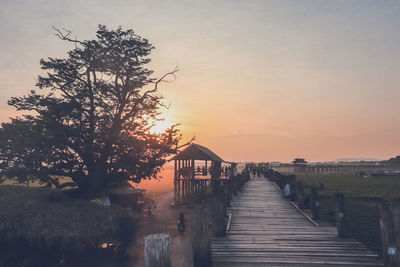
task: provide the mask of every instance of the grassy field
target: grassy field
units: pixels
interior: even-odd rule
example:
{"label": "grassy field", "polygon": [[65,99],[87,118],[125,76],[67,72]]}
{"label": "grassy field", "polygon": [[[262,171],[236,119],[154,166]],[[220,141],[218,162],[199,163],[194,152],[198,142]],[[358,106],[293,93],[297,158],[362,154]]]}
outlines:
{"label": "grassy field", "polygon": [[320,207],[321,219],[328,221],[335,225],[335,215],[334,211],[335,207],[334,193],[341,192],[345,193],[346,203],[346,210],[351,237],[365,244],[371,249],[377,252],[381,253],[379,215],[379,204],[383,201],[387,200],[391,201],[400,199],[400,177],[369,177],[365,178],[349,175],[320,175],[298,174],[296,176],[298,181],[308,182],[311,185],[318,183],[324,183],[324,189],[319,191],[321,207]]}
{"label": "grassy field", "polygon": [[336,192],[340,192],[345,193],[346,196],[359,197],[381,198],[387,200],[391,200],[400,199],[400,176],[383,176],[367,177],[367,178],[349,175],[318,175],[300,174],[296,174],[297,181],[307,181],[311,184],[319,183],[323,183],[325,188],[320,193],[324,195],[332,196]]}

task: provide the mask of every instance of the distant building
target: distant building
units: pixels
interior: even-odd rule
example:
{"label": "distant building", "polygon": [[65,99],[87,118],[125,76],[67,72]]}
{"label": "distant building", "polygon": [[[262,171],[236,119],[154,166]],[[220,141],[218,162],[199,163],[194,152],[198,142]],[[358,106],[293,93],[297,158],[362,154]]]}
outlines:
{"label": "distant building", "polygon": [[295,158],[292,162],[294,166],[294,171],[297,172],[306,172],[306,168],[308,163],[305,159],[301,158]]}
{"label": "distant building", "polygon": [[305,159],[301,158],[296,158],[291,162],[294,164],[307,164],[308,163]]}

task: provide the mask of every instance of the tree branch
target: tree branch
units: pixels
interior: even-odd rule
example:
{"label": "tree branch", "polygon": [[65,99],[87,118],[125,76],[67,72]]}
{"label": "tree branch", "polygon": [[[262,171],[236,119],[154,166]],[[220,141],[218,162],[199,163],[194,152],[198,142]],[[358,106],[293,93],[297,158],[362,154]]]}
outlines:
{"label": "tree branch", "polygon": [[72,32],[63,28],[63,32],[57,28],[53,26],[52,27],[56,32],[56,34],[55,34],[59,39],[64,40],[75,43],[78,43],[82,45],[87,46],[87,43],[80,41],[76,39],[71,39],[70,37],[72,33]]}

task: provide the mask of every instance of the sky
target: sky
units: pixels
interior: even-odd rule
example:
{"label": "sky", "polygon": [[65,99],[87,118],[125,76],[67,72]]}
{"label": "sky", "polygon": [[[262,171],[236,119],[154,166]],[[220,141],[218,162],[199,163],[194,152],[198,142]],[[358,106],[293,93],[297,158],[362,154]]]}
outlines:
{"label": "sky", "polygon": [[94,38],[98,23],[115,29],[118,25],[132,29],[141,36],[148,39],[156,48],[151,55],[151,67],[157,77],[179,65],[176,82],[163,85],[160,90],[171,107],[163,111],[168,121],[181,124],[182,133],[186,140],[195,135],[197,143],[207,146],[224,159],[230,161],[281,161],[288,162],[297,157],[305,158],[309,161],[327,161],[339,158],[371,158],[386,159],[400,154],[400,87],[400,2],[393,0],[252,0],[248,1],[226,0],[213,1],[151,0],[78,1],[44,0],[1,0],[0,6],[0,122],[8,121],[10,116],[16,116],[15,110],[7,105],[9,97],[25,94],[34,88],[37,76],[41,74],[39,59],[49,57],[64,57],[71,47],[55,37],[52,26],[70,30],[80,39]]}

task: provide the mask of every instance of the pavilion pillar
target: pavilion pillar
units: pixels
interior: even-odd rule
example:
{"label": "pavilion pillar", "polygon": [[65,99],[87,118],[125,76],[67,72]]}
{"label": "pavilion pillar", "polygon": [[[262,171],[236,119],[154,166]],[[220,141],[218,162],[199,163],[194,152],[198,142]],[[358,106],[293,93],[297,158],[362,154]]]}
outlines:
{"label": "pavilion pillar", "polygon": [[196,192],[195,188],[196,184],[195,186],[195,161],[193,158],[191,161],[192,176],[191,185],[191,192],[193,198],[194,195],[195,190]]}
{"label": "pavilion pillar", "polygon": [[190,201],[191,196],[192,192],[191,189],[191,185],[192,179],[188,178],[187,181],[187,200]]}
{"label": "pavilion pillar", "polygon": [[186,197],[187,195],[186,199],[188,203],[190,201],[191,193],[192,193],[191,190],[191,176],[190,172],[191,168],[191,162],[190,160],[186,160],[187,164],[187,172],[188,174],[186,184],[186,193],[187,191]]}
{"label": "pavilion pillar", "polygon": [[186,191],[185,187],[186,185],[185,179],[182,179],[182,202],[184,202],[186,197]]}
{"label": "pavilion pillar", "polygon": [[185,189],[186,185],[186,179],[182,179],[182,202],[185,202],[186,196],[186,187]]}
{"label": "pavilion pillar", "polygon": [[190,183],[191,179],[189,178],[187,179],[186,180],[186,201],[188,202],[190,199],[190,193],[191,195],[190,188]]}
{"label": "pavilion pillar", "polygon": [[178,202],[181,203],[182,201],[181,184],[181,168],[182,170],[181,165],[181,160],[178,160],[178,172],[177,176],[178,180]]}
{"label": "pavilion pillar", "polygon": [[177,200],[180,204],[181,200],[181,179],[178,179],[177,184],[177,193],[178,191],[177,196]]}
{"label": "pavilion pillar", "polygon": [[191,161],[191,166],[192,164],[191,168],[192,166],[192,179],[195,179],[195,161],[193,158]]}
{"label": "pavilion pillar", "polygon": [[214,178],[214,161],[211,161],[210,171],[211,179],[212,181]]}
{"label": "pavilion pillar", "polygon": [[178,191],[177,193],[177,160],[174,160],[174,203],[177,203],[178,196],[177,195]]}

